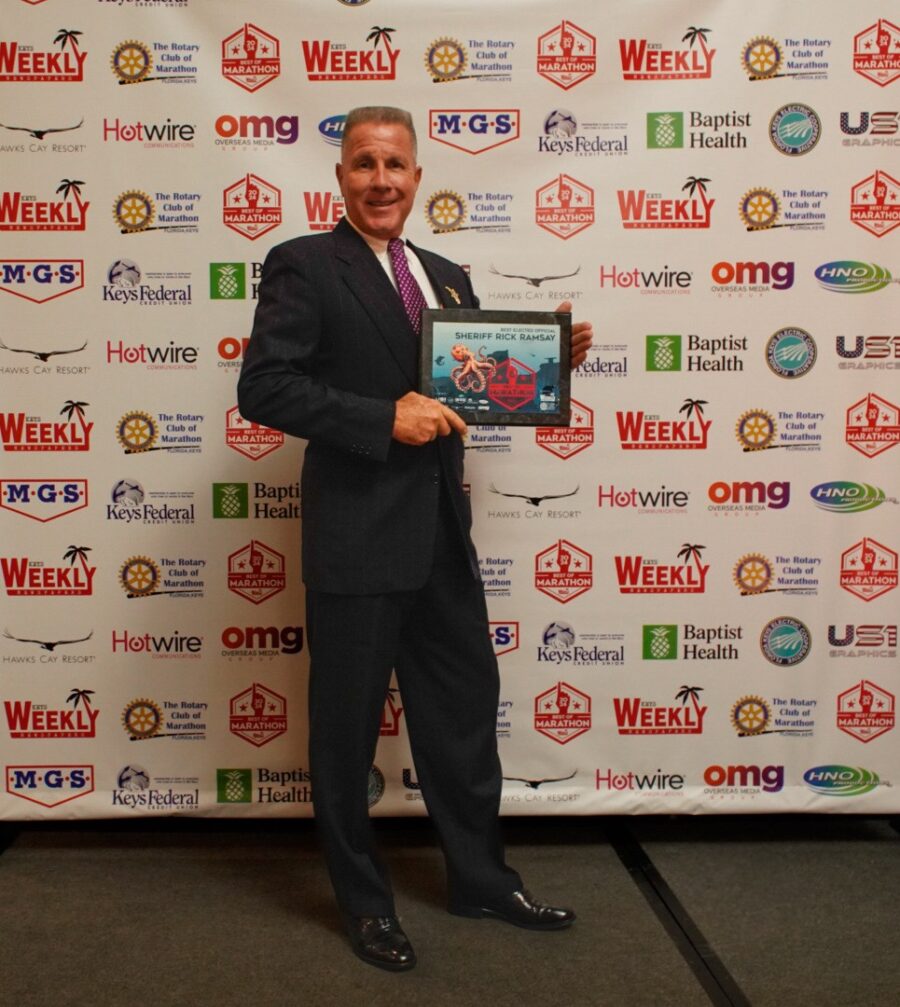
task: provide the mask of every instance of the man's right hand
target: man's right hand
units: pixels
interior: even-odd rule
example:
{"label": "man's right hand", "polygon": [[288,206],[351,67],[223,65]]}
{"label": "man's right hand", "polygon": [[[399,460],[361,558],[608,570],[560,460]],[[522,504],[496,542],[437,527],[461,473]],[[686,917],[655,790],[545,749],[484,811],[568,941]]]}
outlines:
{"label": "man's right hand", "polygon": [[440,436],[448,436],[454,429],[463,437],[468,431],[465,422],[457,413],[433,399],[414,392],[409,392],[395,403],[395,416],[392,435],[394,439],[402,443],[417,446],[430,442]]}

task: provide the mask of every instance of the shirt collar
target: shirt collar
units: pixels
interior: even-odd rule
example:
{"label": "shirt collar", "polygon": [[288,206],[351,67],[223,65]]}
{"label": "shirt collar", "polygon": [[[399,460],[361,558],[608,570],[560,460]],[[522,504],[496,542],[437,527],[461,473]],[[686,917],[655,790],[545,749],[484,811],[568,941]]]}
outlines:
{"label": "shirt collar", "polygon": [[[375,237],[364,232],[347,216],[344,216],[346,220],[363,239],[376,255],[380,257],[387,253],[388,245],[388,240]],[[405,243],[405,239],[401,235],[400,237]]]}

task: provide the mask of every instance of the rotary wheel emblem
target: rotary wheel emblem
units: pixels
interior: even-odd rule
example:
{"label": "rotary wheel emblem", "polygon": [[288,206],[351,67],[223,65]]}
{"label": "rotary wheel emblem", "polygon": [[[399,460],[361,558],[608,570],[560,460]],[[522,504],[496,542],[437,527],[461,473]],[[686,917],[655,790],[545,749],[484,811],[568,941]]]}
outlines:
{"label": "rotary wheel emblem", "polygon": [[140,453],[151,449],[159,436],[159,428],[155,419],[150,415],[141,411],[136,411],[125,414],[118,423],[116,433],[120,444],[125,448],[127,453]]}
{"label": "rotary wheel emblem", "polygon": [[154,561],[145,556],[136,556],[128,559],[122,566],[119,573],[120,584],[129,597],[144,597],[156,593],[160,579],[160,572]]}
{"label": "rotary wheel emblem", "polygon": [[762,410],[752,410],[743,414],[736,425],[736,436],[746,451],[762,450],[768,448],[775,436],[776,426],[774,419],[766,412]]}
{"label": "rotary wheel emblem", "polygon": [[780,46],[772,37],[755,37],[747,43],[742,52],[742,62],[744,70],[754,79],[766,79],[776,76],[782,61],[782,52]]}
{"label": "rotary wheel emblem", "polygon": [[147,229],[154,219],[154,203],[146,193],[136,190],[130,190],[121,194],[114,203],[113,214],[123,233],[139,232]]}
{"label": "rotary wheel emblem", "polygon": [[780,203],[774,192],[763,188],[751,189],[744,195],[740,204],[740,214],[749,230],[765,229],[774,225],[780,213]]}
{"label": "rotary wheel emblem", "polygon": [[141,698],[130,702],[125,708],[122,715],[122,725],[135,741],[154,737],[161,729],[163,722],[161,710],[153,701],[145,698]]}
{"label": "rotary wheel emblem", "polygon": [[459,228],[465,216],[466,209],[465,202],[459,194],[448,190],[442,190],[432,195],[426,206],[426,218],[436,233],[453,231]]}
{"label": "rotary wheel emblem", "polygon": [[110,61],[112,70],[123,84],[130,84],[137,83],[145,79],[152,69],[152,56],[148,48],[140,42],[133,40],[120,43],[114,50]]}
{"label": "rotary wheel emblem", "polygon": [[740,736],[747,736],[757,735],[763,732],[770,718],[770,709],[765,700],[757,696],[745,696],[732,706],[731,715],[732,724]]}
{"label": "rotary wheel emblem", "polygon": [[768,588],[772,579],[772,568],[768,559],[760,554],[749,554],[742,557],[735,566],[733,572],[733,579],[736,586],[741,590],[742,594],[757,594],[764,593]]}
{"label": "rotary wheel emblem", "polygon": [[460,42],[452,38],[440,38],[431,44],[425,54],[425,65],[435,82],[443,82],[458,79],[465,68],[467,60],[466,52]]}

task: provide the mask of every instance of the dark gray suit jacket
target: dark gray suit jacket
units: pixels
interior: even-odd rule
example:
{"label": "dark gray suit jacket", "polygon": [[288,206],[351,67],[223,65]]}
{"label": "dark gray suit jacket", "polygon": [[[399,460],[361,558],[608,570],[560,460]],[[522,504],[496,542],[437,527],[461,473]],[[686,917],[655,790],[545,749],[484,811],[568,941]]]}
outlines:
{"label": "dark gray suit jacket", "polygon": [[[401,300],[375,255],[349,223],[343,219],[331,233],[296,238],[272,249],[264,263],[254,323],[238,386],[239,409],[245,418],[308,440],[301,479],[303,580],[310,589],[341,594],[369,594],[416,589],[425,583],[431,568],[441,485],[445,487],[466,547],[473,576],[478,577],[477,561],[470,537],[471,511],[462,483],[464,449],[456,433],[419,448],[393,441],[394,402],[418,386],[418,345]],[[466,273],[448,259],[415,248],[445,308],[479,306]]]}

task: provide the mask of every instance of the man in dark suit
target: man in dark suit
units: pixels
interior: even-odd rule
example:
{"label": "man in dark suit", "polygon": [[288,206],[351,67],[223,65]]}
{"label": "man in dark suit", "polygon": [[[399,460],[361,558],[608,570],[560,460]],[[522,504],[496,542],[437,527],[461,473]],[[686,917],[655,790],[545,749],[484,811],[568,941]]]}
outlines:
{"label": "man in dark suit", "polygon": [[[403,971],[415,965],[415,953],[398,923],[387,873],[374,848],[367,805],[368,777],[392,669],[397,672],[419,784],[441,840],[447,866],[450,912],[471,917],[491,916],[535,930],[568,927],[575,914],[536,901],[505,861],[497,823],[502,777],[495,740],[499,682],[476,555],[470,536],[471,512],[462,483],[465,423],[454,411],[416,392],[418,308],[479,306],[465,271],[442,257],[399,241],[421,177],[411,116],[398,108],[355,108],[347,117],[337,175],[347,214],[331,233],[297,238],[272,249],[264,264],[254,325],[238,388],[242,416],[308,440],[302,474],[303,529],[302,548],[310,658],[310,758],[315,812],[328,866],[353,949],[363,960],[383,968]],[[584,359],[591,337],[589,323],[573,326],[573,366]]]}

